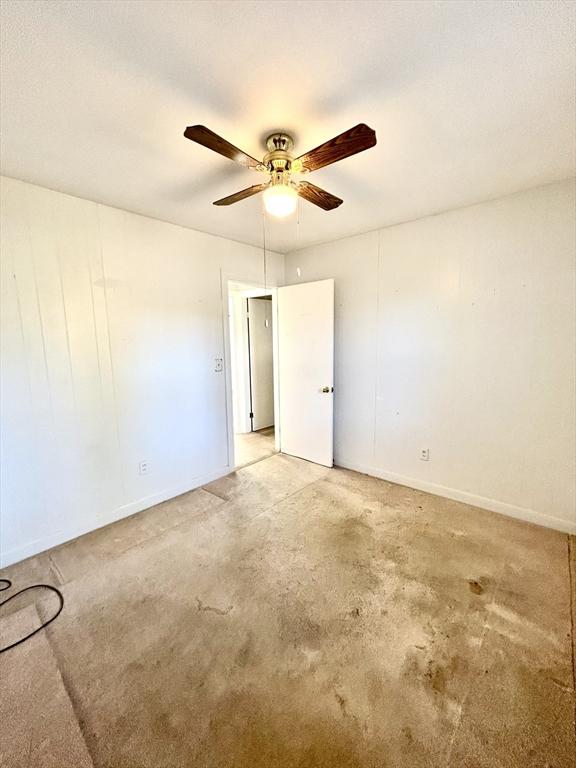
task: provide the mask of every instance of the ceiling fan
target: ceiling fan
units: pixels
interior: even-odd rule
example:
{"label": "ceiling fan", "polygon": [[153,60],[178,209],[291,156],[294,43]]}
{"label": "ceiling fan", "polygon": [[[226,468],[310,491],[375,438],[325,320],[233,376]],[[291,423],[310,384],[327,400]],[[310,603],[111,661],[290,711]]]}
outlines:
{"label": "ceiling fan", "polygon": [[281,217],[286,216],[295,210],[298,196],[327,211],[337,208],[343,200],[306,181],[293,181],[292,174],[306,174],[373,147],[376,143],[375,131],[361,123],[295,159],[292,154],[293,138],[285,133],[275,133],[269,136],[266,141],[268,152],[260,161],[245,153],[203,125],[187,126],[184,136],[252,170],[268,174],[269,178],[266,182],[254,185],[214,202],[218,206],[226,206],[263,192],[265,208],[270,214]]}

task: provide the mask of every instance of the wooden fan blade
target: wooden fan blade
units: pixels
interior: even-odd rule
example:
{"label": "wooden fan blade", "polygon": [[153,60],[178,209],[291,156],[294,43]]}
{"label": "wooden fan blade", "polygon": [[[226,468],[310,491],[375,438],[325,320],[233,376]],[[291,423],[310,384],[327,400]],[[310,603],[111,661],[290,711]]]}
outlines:
{"label": "wooden fan blade", "polygon": [[266,170],[262,163],[236,147],[203,125],[188,126],[184,132],[185,137],[210,149],[246,167],[257,170]]}
{"label": "wooden fan blade", "polygon": [[213,205],[220,206],[226,206],[235,203],[265,190],[269,186],[269,182],[264,184],[254,185],[224,198],[218,200],[213,203]]}
{"label": "wooden fan blade", "polygon": [[313,171],[373,147],[376,143],[376,132],[363,123],[354,127],[297,158],[304,170]]}
{"label": "wooden fan blade", "polygon": [[335,209],[343,203],[343,200],[310,183],[306,181],[302,181],[298,185],[297,189],[299,196],[327,211]]}

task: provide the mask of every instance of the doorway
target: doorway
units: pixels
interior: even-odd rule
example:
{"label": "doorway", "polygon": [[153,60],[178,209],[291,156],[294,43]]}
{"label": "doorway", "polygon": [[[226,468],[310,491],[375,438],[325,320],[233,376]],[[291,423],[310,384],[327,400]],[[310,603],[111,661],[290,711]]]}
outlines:
{"label": "doorway", "polygon": [[239,468],[276,454],[274,352],[274,310],[272,292],[244,284],[228,282],[229,329],[231,373],[234,468]]}

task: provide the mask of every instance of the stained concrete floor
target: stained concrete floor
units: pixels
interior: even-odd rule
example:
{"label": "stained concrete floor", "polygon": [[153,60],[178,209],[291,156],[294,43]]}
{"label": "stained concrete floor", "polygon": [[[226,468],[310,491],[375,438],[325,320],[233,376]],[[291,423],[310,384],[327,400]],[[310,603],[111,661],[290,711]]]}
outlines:
{"label": "stained concrete floor", "polygon": [[[571,768],[576,764],[574,680],[571,627],[570,542],[567,536],[345,470],[331,470],[278,454],[197,490],[4,570],[17,588],[39,580],[60,584],[67,604],[55,623],[20,647],[1,655],[0,765],[15,768],[183,768],[546,768]],[[3,645],[51,612],[51,597],[13,611],[2,619]],[[572,539],[572,573],[576,570]]]}

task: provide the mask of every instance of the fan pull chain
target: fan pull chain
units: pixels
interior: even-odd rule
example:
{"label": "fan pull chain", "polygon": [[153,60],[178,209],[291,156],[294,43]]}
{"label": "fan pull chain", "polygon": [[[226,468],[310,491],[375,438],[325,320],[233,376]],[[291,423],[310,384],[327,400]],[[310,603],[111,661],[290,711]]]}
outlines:
{"label": "fan pull chain", "polygon": [[299,251],[300,245],[300,227],[301,205],[301,199],[302,198],[298,197],[297,204],[297,211],[296,234],[296,251]]}

